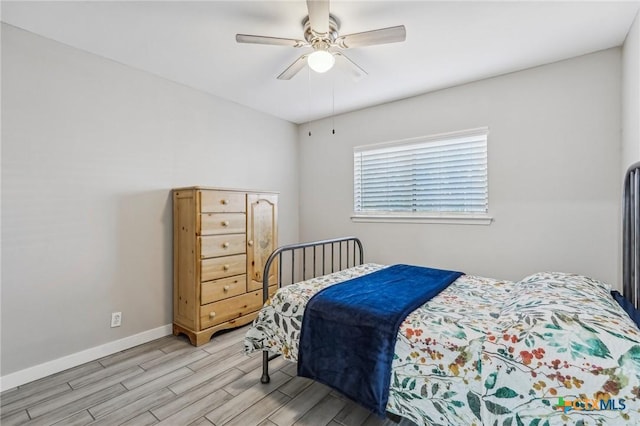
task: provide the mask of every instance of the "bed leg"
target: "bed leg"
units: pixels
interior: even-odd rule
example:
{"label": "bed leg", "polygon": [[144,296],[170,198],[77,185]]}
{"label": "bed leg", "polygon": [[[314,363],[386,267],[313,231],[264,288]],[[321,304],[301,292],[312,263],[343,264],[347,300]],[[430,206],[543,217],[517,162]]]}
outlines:
{"label": "bed leg", "polygon": [[269,356],[269,352],[267,351],[263,351],[263,373],[261,379],[261,383],[265,384],[270,382],[270,379],[268,370]]}

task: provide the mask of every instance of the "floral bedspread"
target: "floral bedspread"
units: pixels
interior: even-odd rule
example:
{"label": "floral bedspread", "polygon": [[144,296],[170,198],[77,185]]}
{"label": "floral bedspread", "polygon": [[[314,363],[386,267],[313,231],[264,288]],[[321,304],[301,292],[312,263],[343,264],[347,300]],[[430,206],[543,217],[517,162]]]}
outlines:
{"label": "floral bedspread", "polygon": [[[396,344],[387,410],[412,420],[419,425],[468,425],[537,426],[570,424],[583,425],[640,425],[640,331],[610,296],[606,284],[582,276],[560,273],[538,273],[518,282],[505,281],[464,275],[436,297],[409,315],[400,327]],[[300,327],[306,302],[317,292],[330,285],[381,269],[382,265],[366,264],[346,270],[283,287],[267,302],[245,337],[245,351],[250,352],[267,349],[292,361],[297,361]]]}

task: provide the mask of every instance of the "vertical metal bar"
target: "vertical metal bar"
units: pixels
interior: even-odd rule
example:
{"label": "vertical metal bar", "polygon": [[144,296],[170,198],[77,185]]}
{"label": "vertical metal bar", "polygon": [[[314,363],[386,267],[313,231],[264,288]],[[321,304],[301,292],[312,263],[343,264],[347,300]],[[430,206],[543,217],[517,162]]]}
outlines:
{"label": "vertical metal bar", "polygon": [[283,257],[281,253],[278,257],[279,257],[279,265],[278,276],[279,274],[278,283],[278,288],[281,288],[282,286],[282,277],[283,261],[282,259]]}
{"label": "vertical metal bar", "polygon": [[339,247],[339,270],[342,270],[342,246],[343,246],[342,242],[340,242],[338,243]]}
{"label": "vertical metal bar", "polygon": [[335,243],[331,243],[331,263],[332,261],[331,271],[332,273],[335,272],[334,267],[335,267],[334,264],[335,256],[334,251],[334,247]]}
{"label": "vertical metal bar", "polygon": [[292,254],[291,259],[292,257],[291,275],[291,283],[294,283],[295,281],[295,249],[291,251]]}
{"label": "vertical metal bar", "polygon": [[634,216],[635,204],[635,172],[630,172],[628,179],[628,204],[626,213],[628,217],[628,240],[626,250],[628,250],[628,276],[627,278],[629,282],[628,285],[630,288],[630,293],[628,297],[633,304],[636,305],[637,297],[637,287],[635,284],[635,280],[636,270],[635,272],[634,247],[635,243],[634,238],[636,225]]}
{"label": "vertical metal bar", "polygon": [[325,270],[326,260],[325,261],[326,255],[325,257],[326,251],[326,244],[324,244],[320,247],[322,247],[322,275],[324,275],[326,274]]}
{"label": "vertical metal bar", "polygon": [[313,246],[313,275],[315,278],[317,273],[316,266],[316,246]]}
{"label": "vertical metal bar", "polygon": [[303,263],[302,267],[303,269],[303,273],[302,280],[304,281],[306,278],[306,247],[303,247],[302,250],[303,259]]}
{"label": "vertical metal bar", "polygon": [[630,172],[625,176],[623,200],[623,293],[625,297],[631,301],[632,297],[631,275],[631,267],[630,263],[631,259],[630,253],[631,243],[631,199],[631,185]]}
{"label": "vertical metal bar", "polygon": [[353,241],[353,266],[356,266],[356,243],[357,242]]}
{"label": "vertical metal bar", "polygon": [[633,216],[632,220],[634,229],[633,238],[633,260],[634,264],[633,269],[634,288],[636,289],[636,298],[633,303],[637,309],[640,302],[640,169],[636,169],[635,174],[633,194],[634,197]]}

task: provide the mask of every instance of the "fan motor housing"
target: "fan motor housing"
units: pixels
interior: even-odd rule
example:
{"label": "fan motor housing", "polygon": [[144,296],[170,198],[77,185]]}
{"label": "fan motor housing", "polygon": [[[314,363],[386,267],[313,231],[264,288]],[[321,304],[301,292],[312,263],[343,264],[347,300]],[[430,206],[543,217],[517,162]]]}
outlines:
{"label": "fan motor housing", "polygon": [[338,32],[340,24],[338,19],[334,15],[330,14],[329,17],[329,32],[325,34],[317,33],[312,30],[310,24],[309,16],[308,15],[303,19],[302,24],[304,33],[304,37],[307,42],[313,46],[316,43],[320,42],[324,42],[329,45],[333,44],[338,37]]}

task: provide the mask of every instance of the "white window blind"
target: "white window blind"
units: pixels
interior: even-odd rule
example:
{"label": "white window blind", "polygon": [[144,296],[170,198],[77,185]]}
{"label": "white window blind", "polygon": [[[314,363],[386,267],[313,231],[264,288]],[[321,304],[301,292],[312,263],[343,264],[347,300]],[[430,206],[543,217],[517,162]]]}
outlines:
{"label": "white window blind", "polygon": [[488,129],[484,128],[444,135],[439,135],[377,145],[354,147],[354,214],[378,213],[383,214],[405,213],[416,214],[440,214],[471,215],[486,214],[488,210],[487,145]]}

